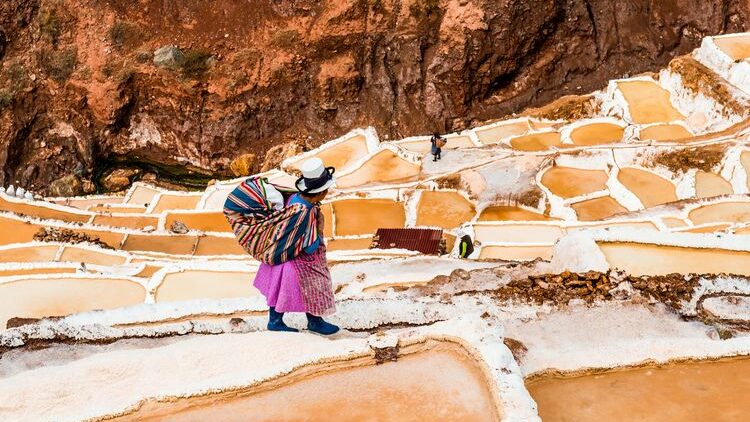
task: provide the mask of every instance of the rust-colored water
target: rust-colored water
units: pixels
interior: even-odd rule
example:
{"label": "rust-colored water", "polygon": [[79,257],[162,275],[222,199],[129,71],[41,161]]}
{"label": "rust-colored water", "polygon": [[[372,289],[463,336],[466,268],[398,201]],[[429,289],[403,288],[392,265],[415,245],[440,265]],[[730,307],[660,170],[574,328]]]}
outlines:
{"label": "rust-colored water", "polygon": [[496,144],[507,138],[522,135],[529,131],[530,127],[527,121],[519,121],[521,122],[510,123],[501,125],[487,129],[480,129],[476,131],[476,133],[481,142],[486,145]]}
{"label": "rust-colored water", "polygon": [[560,134],[557,132],[545,132],[541,133],[534,133],[514,138],[509,142],[512,148],[523,151],[544,151],[549,149],[554,146],[558,147],[562,145]]}
{"label": "rust-colored water", "polygon": [[593,123],[576,128],[572,131],[570,136],[573,143],[580,146],[588,146],[606,144],[622,141],[624,130],[621,126],[610,123]]}
{"label": "rust-colored water", "polygon": [[177,221],[183,223],[190,229],[206,232],[231,232],[231,228],[225,217],[221,211],[210,211],[200,212],[178,213],[166,212],[165,225],[167,230]]}
{"label": "rust-colored water", "polygon": [[403,204],[392,200],[384,199],[349,199],[332,202],[336,223],[335,231],[337,236],[374,234],[378,228],[403,228],[405,224],[405,210]]}
{"label": "rust-colored water", "polygon": [[662,122],[666,123],[677,120],[684,120],[685,116],[678,112],[671,103],[669,92],[657,84],[651,81],[623,81],[616,83],[628,104],[631,117],[634,123],[644,124]]}
{"label": "rust-colored water", "polygon": [[695,185],[697,198],[706,198],[723,195],[732,194],[733,190],[731,184],[720,176],[715,174],[702,171],[698,171],[696,174],[696,178]]}
{"label": "rust-colored water", "polygon": [[351,173],[340,177],[337,182],[337,186],[342,189],[374,183],[392,183],[412,181],[417,180],[419,175],[421,166],[403,159],[391,151],[386,149],[377,153],[359,168]]}
{"label": "rust-colored water", "polygon": [[640,140],[666,141],[682,141],[689,140],[693,135],[684,127],[680,125],[670,124],[665,124],[663,125],[656,125],[650,126],[640,131]]}
{"label": "rust-colored water", "polygon": [[8,319],[13,317],[32,318],[40,318],[50,316],[62,316],[84,311],[99,309],[109,309],[143,303],[146,295],[145,289],[140,285],[129,280],[109,279],[78,279],[72,277],[56,279],[30,278],[25,280],[0,284],[0,329],[4,328]]}
{"label": "rust-colored water", "polygon": [[93,224],[105,226],[126,228],[135,229],[142,229],[148,226],[155,228],[158,226],[158,217],[145,215],[124,215],[120,216],[104,214],[99,214],[94,216],[92,223]]}
{"label": "rust-colored water", "polygon": [[569,198],[607,189],[606,183],[608,178],[607,172],[600,170],[587,170],[558,166],[554,166],[545,172],[541,179],[541,183],[545,185],[551,192],[563,198]]}
{"label": "rust-colored water", "polygon": [[694,224],[698,225],[716,222],[726,222],[733,223],[750,222],[750,202],[724,202],[722,203],[712,204],[699,207],[693,210],[689,214],[689,218]]}
{"label": "rust-colored water", "polygon": [[672,273],[688,274],[692,273],[699,274],[726,273],[731,274],[750,275],[750,252],[744,252],[728,250],[704,248],[690,248],[621,242],[606,242],[599,245],[611,267],[627,271],[630,275],[664,275]]}
{"label": "rust-colored water", "polygon": [[160,403],[148,403],[134,413],[115,420],[162,421],[178,422],[216,420],[227,421],[294,421],[317,422],[387,421],[400,422],[437,421],[493,422],[501,419],[485,377],[474,361],[456,347],[442,347],[438,349],[401,357],[395,362],[359,367],[340,369],[299,379],[290,377],[289,381],[259,392],[242,392],[212,395]]}
{"label": "rust-colored water", "polygon": [[155,302],[161,302],[187,300],[237,298],[255,296],[261,294],[251,285],[255,273],[247,272],[207,271],[203,270],[186,270],[184,271],[167,274],[157,288],[155,294]]}
{"label": "rust-colored water", "polygon": [[476,211],[474,205],[461,195],[456,192],[444,191],[422,191],[417,210],[417,218],[416,222],[417,226],[427,226],[440,227],[446,229],[454,228],[474,218]]}
{"label": "rust-colored water", "polygon": [[672,182],[653,173],[643,170],[635,168],[621,168],[618,174],[618,179],[625,187],[636,195],[643,205],[647,208],[677,200],[676,190],[675,186]]}
{"label": "rust-colored water", "polygon": [[543,214],[530,211],[519,207],[511,206],[492,206],[484,209],[479,216],[479,221],[538,221],[557,220],[553,218],[545,216]]}
{"label": "rust-colored water", "polygon": [[717,47],[730,57],[734,61],[750,58],[750,36],[744,35],[736,36],[718,38],[714,38],[713,41]]}
{"label": "rust-colored water", "polygon": [[578,220],[583,221],[595,221],[610,217],[614,215],[627,212],[627,210],[611,197],[608,196],[582,201],[571,205],[578,217]]}
{"label": "rust-colored water", "polygon": [[156,214],[169,210],[186,210],[195,209],[201,198],[201,195],[183,195],[163,194],[158,198],[158,202],[152,210],[151,213]]}
{"label": "rust-colored water", "polygon": [[602,374],[566,378],[546,377],[527,382],[527,388],[538,405],[540,418],[545,422],[606,422],[632,421],[655,422],[731,422],[748,420],[750,413],[750,401],[747,396],[750,389],[750,359],[742,358],[716,362],[679,363],[661,367],[651,367],[614,371]]}
{"label": "rust-colored water", "polygon": [[334,166],[337,170],[341,170],[367,155],[368,151],[365,137],[362,135],[357,135],[334,146],[319,152],[316,156],[322,160],[326,166]]}

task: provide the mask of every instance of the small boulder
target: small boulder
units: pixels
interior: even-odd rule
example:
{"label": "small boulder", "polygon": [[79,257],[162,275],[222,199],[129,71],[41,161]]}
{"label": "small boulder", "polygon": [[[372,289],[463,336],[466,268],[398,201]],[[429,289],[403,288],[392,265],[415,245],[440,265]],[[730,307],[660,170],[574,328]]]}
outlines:
{"label": "small boulder", "polygon": [[256,161],[256,155],[251,153],[247,153],[240,156],[235,159],[231,162],[229,166],[234,175],[239,177],[242,176],[248,176],[252,174]]}
{"label": "small boulder", "polygon": [[170,227],[170,231],[173,233],[180,234],[185,234],[189,232],[189,228],[183,223],[179,221],[174,221]]}
{"label": "small boulder", "polygon": [[173,45],[167,45],[161,47],[154,52],[153,62],[155,66],[162,68],[173,70],[177,70],[180,69],[185,59],[183,52],[177,47]]}
{"label": "small boulder", "polygon": [[69,174],[54,181],[49,184],[48,189],[49,196],[56,197],[70,197],[77,196],[82,194],[82,185],[80,179],[73,174]]}
{"label": "small boulder", "polygon": [[127,169],[117,169],[109,173],[106,177],[102,179],[102,186],[106,191],[115,192],[121,191],[129,187],[131,183],[131,181],[135,176],[140,174],[140,170],[125,168]]}

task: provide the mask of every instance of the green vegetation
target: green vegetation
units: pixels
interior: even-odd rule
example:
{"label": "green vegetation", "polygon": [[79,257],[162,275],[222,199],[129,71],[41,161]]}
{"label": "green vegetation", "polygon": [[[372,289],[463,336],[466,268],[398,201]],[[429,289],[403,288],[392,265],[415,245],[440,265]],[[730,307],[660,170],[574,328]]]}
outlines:
{"label": "green vegetation", "polygon": [[273,34],[272,41],[275,46],[285,49],[288,49],[294,46],[298,43],[300,38],[299,34],[296,30],[290,29],[285,29]]}
{"label": "green vegetation", "polygon": [[184,59],[181,67],[183,76],[192,79],[199,79],[208,71],[211,66],[211,60],[212,56],[209,52],[202,50],[189,50],[184,53]]}
{"label": "green vegetation", "polygon": [[77,51],[75,47],[69,47],[62,50],[43,51],[38,55],[38,59],[48,76],[52,79],[61,84],[66,82],[74,71],[77,63]]}
{"label": "green vegetation", "polygon": [[56,43],[57,39],[60,34],[61,25],[58,17],[56,8],[53,6],[44,6],[39,13],[39,21],[41,33],[47,36],[52,43]]}
{"label": "green vegetation", "polygon": [[108,29],[108,37],[113,47],[117,49],[130,48],[134,47],[138,45],[139,35],[137,26],[128,22],[118,20]]}
{"label": "green vegetation", "polygon": [[3,109],[11,104],[14,98],[14,95],[10,90],[3,88],[1,89],[0,90],[0,109]]}

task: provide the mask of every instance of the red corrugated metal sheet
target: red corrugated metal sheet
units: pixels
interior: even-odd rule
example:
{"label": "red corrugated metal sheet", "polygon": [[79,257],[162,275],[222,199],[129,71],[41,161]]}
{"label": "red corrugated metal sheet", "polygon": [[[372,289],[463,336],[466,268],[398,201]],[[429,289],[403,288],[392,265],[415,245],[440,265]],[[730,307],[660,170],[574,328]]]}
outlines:
{"label": "red corrugated metal sheet", "polygon": [[441,254],[441,244],[443,231],[438,229],[419,229],[407,228],[405,229],[378,229],[373,241],[372,248],[389,249],[394,248],[411,250],[420,252],[424,254],[437,255]]}

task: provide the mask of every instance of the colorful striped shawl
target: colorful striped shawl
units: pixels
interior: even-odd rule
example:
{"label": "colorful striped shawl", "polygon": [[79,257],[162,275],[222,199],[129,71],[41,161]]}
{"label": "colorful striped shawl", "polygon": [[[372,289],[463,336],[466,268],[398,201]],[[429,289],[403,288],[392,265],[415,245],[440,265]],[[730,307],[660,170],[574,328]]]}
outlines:
{"label": "colorful striped shawl", "polygon": [[[289,261],[302,253],[303,249],[314,243],[318,236],[317,227],[316,208],[309,208],[301,204],[290,205],[279,211],[274,210],[266,196],[263,184],[259,178],[250,178],[243,182],[229,194],[224,206],[224,213],[240,244],[249,254],[259,261],[272,265],[276,265]],[[276,188],[283,193],[281,187]]]}

